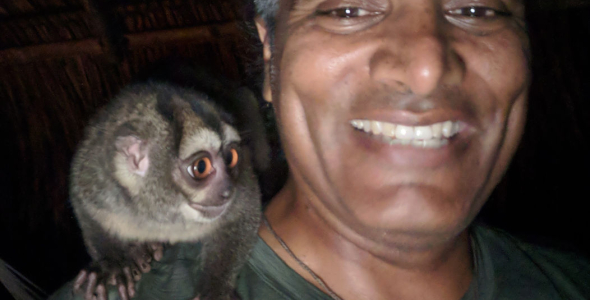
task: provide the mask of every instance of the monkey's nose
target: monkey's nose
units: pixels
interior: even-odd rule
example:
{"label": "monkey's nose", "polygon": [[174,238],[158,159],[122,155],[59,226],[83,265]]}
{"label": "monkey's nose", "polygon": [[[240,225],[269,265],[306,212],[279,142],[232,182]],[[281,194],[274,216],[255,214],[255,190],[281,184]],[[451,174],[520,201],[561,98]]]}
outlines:
{"label": "monkey's nose", "polygon": [[231,187],[227,189],[221,193],[221,197],[226,199],[231,197],[233,194],[234,190],[235,189]]}

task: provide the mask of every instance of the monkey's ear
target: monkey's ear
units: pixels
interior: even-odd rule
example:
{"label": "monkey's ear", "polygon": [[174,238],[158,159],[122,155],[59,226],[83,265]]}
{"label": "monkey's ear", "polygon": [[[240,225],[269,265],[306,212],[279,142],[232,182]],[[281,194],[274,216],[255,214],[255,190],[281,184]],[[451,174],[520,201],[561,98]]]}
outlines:
{"label": "monkey's ear", "polygon": [[135,136],[119,136],[115,142],[115,146],[118,152],[122,153],[125,157],[128,170],[132,173],[144,177],[149,167],[149,163],[148,148],[145,142]]}

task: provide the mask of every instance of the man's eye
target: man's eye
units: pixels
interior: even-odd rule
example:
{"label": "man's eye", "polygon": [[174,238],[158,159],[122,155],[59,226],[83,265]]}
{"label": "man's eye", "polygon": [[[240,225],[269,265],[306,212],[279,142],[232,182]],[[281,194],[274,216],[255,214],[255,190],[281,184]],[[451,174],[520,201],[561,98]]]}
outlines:
{"label": "man's eye", "polygon": [[459,8],[451,9],[447,11],[448,14],[462,17],[477,18],[492,18],[499,17],[510,16],[509,12],[500,11],[489,7],[479,6],[472,6],[470,7],[463,7]]}
{"label": "man's eye", "polygon": [[339,6],[335,5],[334,1],[325,3],[317,7],[312,19],[317,26],[329,32],[337,34],[350,34],[367,29],[380,22],[385,17],[388,7],[384,2],[389,3],[389,0],[373,0],[343,1],[339,0]]}
{"label": "man's eye", "polygon": [[318,11],[317,14],[323,16],[329,16],[337,18],[354,18],[366,16],[371,15],[371,12],[361,8],[355,7],[340,7],[342,8],[338,8],[330,10],[322,11]]}

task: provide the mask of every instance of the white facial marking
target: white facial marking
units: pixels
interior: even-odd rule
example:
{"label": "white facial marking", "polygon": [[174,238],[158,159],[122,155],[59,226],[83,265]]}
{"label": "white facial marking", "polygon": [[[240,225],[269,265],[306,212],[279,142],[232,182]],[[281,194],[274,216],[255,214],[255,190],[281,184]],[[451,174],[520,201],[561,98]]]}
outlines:
{"label": "white facial marking", "polygon": [[219,222],[212,222],[207,219],[200,220],[197,216],[201,214],[184,203],[184,207],[179,208],[184,217],[191,216],[191,221],[170,223],[148,222],[144,219],[124,213],[118,213],[106,210],[98,210],[93,217],[104,228],[109,232],[116,235],[121,239],[134,241],[138,239],[150,241],[169,241],[173,243],[181,241],[196,241],[209,234],[218,227]]}
{"label": "white facial marking", "polygon": [[221,146],[221,141],[219,135],[215,132],[211,130],[206,128],[202,128],[193,134],[183,139],[180,146],[179,155],[182,160],[186,159],[195,153],[200,150],[217,151]]}
{"label": "white facial marking", "polygon": [[222,125],[225,137],[225,142],[228,143],[235,142],[239,142],[240,140],[240,138],[238,132],[231,126],[225,123],[222,123]]}
{"label": "white facial marking", "polygon": [[179,210],[180,212],[186,220],[191,220],[196,222],[205,223],[209,223],[216,219],[214,218],[208,218],[204,216],[201,212],[191,207],[188,204],[184,203],[180,206]]}

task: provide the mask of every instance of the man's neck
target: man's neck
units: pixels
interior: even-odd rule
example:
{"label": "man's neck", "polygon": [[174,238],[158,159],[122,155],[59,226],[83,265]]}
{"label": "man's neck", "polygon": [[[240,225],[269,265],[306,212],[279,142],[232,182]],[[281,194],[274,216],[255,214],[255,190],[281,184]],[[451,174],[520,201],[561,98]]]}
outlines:
{"label": "man's neck", "polygon": [[[460,299],[469,287],[472,275],[472,264],[468,234],[464,232],[456,238],[443,245],[418,251],[390,247],[387,252],[391,254],[384,257],[374,254],[383,252],[382,248],[377,251],[372,251],[375,245],[363,242],[362,238],[350,238],[351,234],[344,228],[330,226],[309,204],[290,179],[287,184],[268,206],[265,214],[274,230],[297,257],[302,262],[320,277],[330,289],[344,299]],[[265,226],[261,226],[260,235],[275,252],[294,270],[308,281],[323,290],[319,283],[293,258],[288,253]]]}

